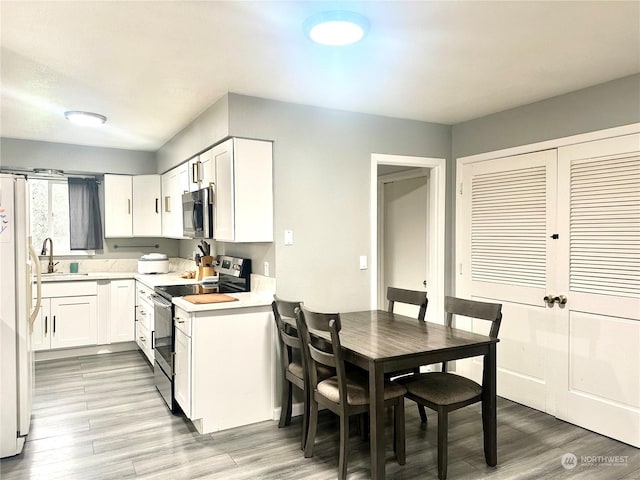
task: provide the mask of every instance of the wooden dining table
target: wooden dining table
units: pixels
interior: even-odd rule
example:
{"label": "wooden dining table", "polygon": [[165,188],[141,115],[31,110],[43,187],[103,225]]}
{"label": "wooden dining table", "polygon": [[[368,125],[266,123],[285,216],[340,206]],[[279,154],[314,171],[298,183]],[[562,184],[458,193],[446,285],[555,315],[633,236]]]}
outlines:
{"label": "wooden dining table", "polygon": [[340,313],[342,328],[340,335],[345,360],[368,371],[370,394],[370,435],[371,479],[378,480],[385,479],[384,384],[384,374],[425,365],[477,356],[484,356],[483,375],[482,413],[484,436],[484,448],[486,463],[490,466],[497,465],[496,373],[496,344],[499,339],[433,323],[419,321],[413,318],[380,310]]}

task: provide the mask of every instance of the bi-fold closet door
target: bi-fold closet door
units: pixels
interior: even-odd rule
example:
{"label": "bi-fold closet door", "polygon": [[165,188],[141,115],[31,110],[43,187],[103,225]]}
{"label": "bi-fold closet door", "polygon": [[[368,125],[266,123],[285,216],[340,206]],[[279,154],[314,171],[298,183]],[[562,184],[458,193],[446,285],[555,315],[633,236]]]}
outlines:
{"label": "bi-fold closet door", "polygon": [[[640,136],[634,134],[536,152],[463,164],[458,195],[456,295],[503,303],[503,318],[498,349],[498,394],[584,427],[640,447]],[[468,376],[479,377],[481,362],[460,363],[459,370]],[[458,319],[477,331],[483,331],[482,326]]]}

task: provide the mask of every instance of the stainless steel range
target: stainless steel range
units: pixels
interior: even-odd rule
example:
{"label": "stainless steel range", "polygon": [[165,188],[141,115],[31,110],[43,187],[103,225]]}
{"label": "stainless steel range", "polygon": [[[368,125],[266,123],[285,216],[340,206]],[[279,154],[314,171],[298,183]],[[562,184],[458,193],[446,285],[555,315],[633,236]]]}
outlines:
{"label": "stainless steel range", "polygon": [[179,408],[174,397],[174,386],[173,381],[174,373],[175,339],[173,298],[196,294],[217,293],[237,293],[250,291],[251,260],[242,258],[219,255],[216,259],[215,268],[219,278],[217,283],[155,286],[155,293],[151,298],[154,304],[155,333],[153,346],[155,355],[154,372],[156,387],[173,413]]}

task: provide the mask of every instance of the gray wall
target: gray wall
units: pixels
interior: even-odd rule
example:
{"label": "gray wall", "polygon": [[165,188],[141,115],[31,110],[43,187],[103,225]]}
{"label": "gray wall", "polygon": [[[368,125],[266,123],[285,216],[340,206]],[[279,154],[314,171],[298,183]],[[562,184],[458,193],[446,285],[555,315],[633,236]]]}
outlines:
{"label": "gray wall", "polygon": [[[359,271],[359,255],[367,255],[370,260],[375,253],[370,251],[370,165],[372,153],[450,158],[451,130],[449,126],[304,106],[233,94],[229,94],[229,132],[231,136],[274,140],[275,248],[278,294],[285,298],[302,300],[312,308],[340,311],[369,308],[370,302],[371,270]],[[283,236],[286,228],[294,231],[294,246],[284,246]]]}
{"label": "gray wall", "polygon": [[638,74],[591,87],[473,120],[453,126],[453,136],[452,153],[455,158],[548,140],[640,122],[640,74]]}
{"label": "gray wall", "polygon": [[0,138],[0,167],[5,168],[17,168],[21,169],[46,168],[61,169],[68,173],[91,173],[147,174],[156,172],[156,161],[154,152],[83,146],[77,145],[7,138]]}
{"label": "gray wall", "polygon": [[[0,167],[28,170],[35,168],[45,168],[60,169],[68,173],[102,174],[107,173],[130,174],[147,174],[156,172],[155,154],[151,152],[108,148],[92,147],[68,144],[5,138],[0,140]],[[172,257],[179,256],[179,242],[175,240],[154,238],[134,238],[130,239],[105,239],[104,249],[91,258],[98,259],[123,258],[138,258],[142,253],[162,252]],[[160,248],[131,248],[127,245],[154,245],[159,244]],[[101,211],[104,212],[104,195],[101,187]],[[69,256],[64,259],[86,258]],[[113,248],[117,244],[119,248]]]}
{"label": "gray wall", "polygon": [[206,149],[215,143],[228,136],[228,97],[225,95],[209,107],[179,132],[157,152],[157,173],[163,173],[175,166],[180,164]]}

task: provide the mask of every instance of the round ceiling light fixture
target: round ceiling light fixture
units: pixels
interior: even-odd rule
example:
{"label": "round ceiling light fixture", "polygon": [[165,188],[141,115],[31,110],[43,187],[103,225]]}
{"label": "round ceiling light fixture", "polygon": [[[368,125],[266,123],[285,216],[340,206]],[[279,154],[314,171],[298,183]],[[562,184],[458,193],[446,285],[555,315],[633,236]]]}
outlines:
{"label": "round ceiling light fixture", "polygon": [[336,46],[343,46],[353,44],[361,40],[369,32],[369,21],[363,16],[355,12],[343,11],[328,11],[318,13],[305,20],[304,27],[305,32],[310,39],[315,42],[323,45]]}
{"label": "round ceiling light fixture", "polygon": [[75,124],[81,126],[88,126],[92,127],[99,126],[105,123],[107,119],[107,117],[103,115],[95,113],[82,111],[66,111],[64,114],[65,118]]}

